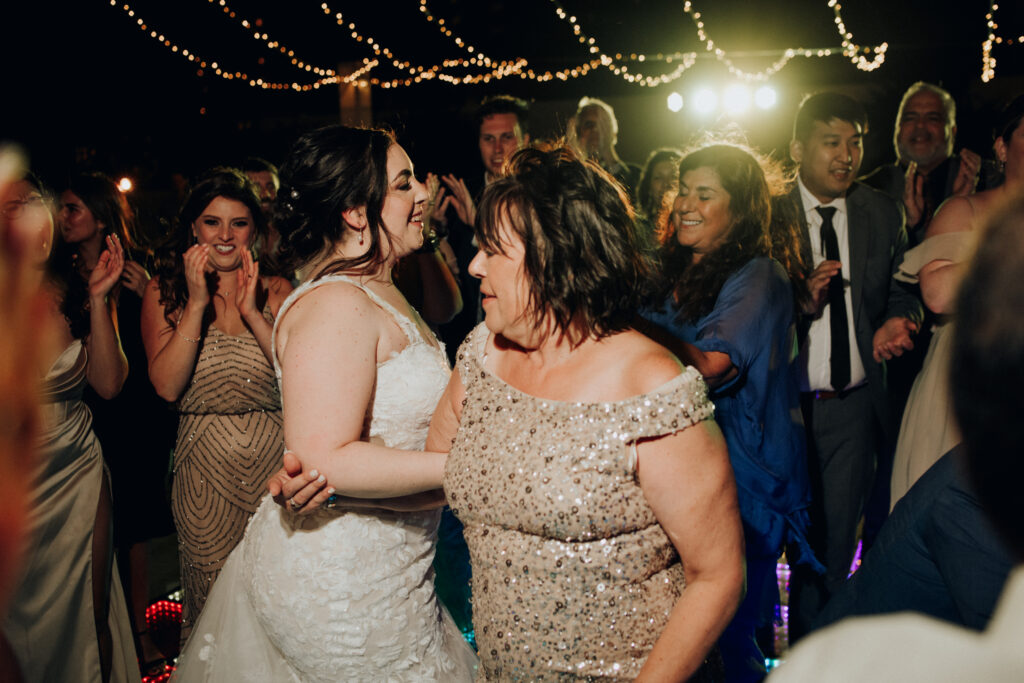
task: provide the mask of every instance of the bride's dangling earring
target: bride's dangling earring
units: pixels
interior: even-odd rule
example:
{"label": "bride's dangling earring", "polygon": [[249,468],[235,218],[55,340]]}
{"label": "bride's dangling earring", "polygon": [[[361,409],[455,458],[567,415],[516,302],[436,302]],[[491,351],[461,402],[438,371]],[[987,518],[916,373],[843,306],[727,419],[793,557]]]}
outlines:
{"label": "bride's dangling earring", "polygon": [[364,236],[365,228],[359,230],[359,245],[362,246],[364,245]]}

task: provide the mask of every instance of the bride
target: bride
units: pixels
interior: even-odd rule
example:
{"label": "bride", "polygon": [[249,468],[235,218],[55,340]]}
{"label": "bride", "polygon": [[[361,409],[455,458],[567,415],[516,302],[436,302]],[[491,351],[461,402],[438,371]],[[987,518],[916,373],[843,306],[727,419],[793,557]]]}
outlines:
{"label": "bride", "polygon": [[442,496],[431,488],[441,477],[445,454],[422,452],[429,422],[450,374],[445,355],[429,329],[393,284],[390,275],[396,261],[421,247],[426,188],[415,178],[408,156],[388,132],[332,126],[301,136],[283,167],[275,225],[281,233],[281,253],[304,281],[279,309],[272,345],[284,412],[285,444],[320,476],[347,483],[338,495],[368,498],[408,494],[387,510],[380,508],[323,509],[303,517],[265,498],[216,583],[180,659],[176,681],[266,680],[271,681],[469,681],[476,664],[475,656],[434,593],[431,567]]}

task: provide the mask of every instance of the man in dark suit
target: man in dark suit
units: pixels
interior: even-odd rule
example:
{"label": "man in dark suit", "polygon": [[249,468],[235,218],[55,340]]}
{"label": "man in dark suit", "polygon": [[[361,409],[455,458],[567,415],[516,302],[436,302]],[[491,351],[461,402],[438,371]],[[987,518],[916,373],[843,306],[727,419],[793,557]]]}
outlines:
{"label": "man in dark suit", "polygon": [[803,635],[828,598],[845,581],[855,552],[857,528],[873,479],[876,455],[881,445],[895,436],[885,380],[885,361],[910,349],[921,315],[921,302],[892,279],[908,244],[901,210],[894,201],[872,188],[853,182],[861,164],[866,117],[863,107],[853,99],[837,93],[822,92],[804,99],[797,113],[789,155],[798,166],[798,178],[791,196],[802,217],[804,259],[815,267],[806,280],[811,297],[801,324],[801,356],[799,362],[803,412],[807,431],[809,468],[812,483],[811,542],[819,560],[827,567],[826,575],[818,576],[808,569],[793,570],[790,603],[790,632],[793,639]]}

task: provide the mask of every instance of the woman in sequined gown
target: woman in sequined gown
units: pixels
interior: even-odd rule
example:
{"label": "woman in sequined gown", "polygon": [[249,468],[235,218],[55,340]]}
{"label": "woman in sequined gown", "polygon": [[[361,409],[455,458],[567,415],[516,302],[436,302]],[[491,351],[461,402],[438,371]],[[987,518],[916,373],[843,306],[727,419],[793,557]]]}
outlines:
{"label": "woman in sequined gown", "polygon": [[160,397],[177,402],[180,418],[173,465],[172,510],[178,535],[181,577],[184,594],[181,640],[185,641],[225,560],[240,539],[263,494],[267,479],[279,467],[283,448],[279,394],[269,357],[272,320],[292,287],[281,277],[261,277],[250,253],[258,234],[265,234],[266,226],[254,185],[239,171],[221,168],[210,171],[192,188],[181,209],[177,227],[143,298],[142,333],[149,364],[149,377]]}
{"label": "woman in sequined gown", "polygon": [[394,495],[423,493],[401,501],[377,501],[335,509],[312,508],[314,515],[300,515],[265,498],[219,579],[179,661],[178,676],[186,682],[258,681],[368,681],[465,683],[472,679],[477,659],[434,593],[432,568],[442,497],[438,491],[445,454],[422,452],[430,418],[450,374],[445,351],[391,280],[396,260],[422,247],[426,189],[413,175],[411,161],[389,133],[331,125],[299,138],[281,169],[282,186],[275,215],[283,264],[298,271],[302,282],[279,311],[272,346],[283,405],[285,444],[326,478],[347,482],[338,493],[371,498],[394,486]]}
{"label": "woman in sequined gown", "polygon": [[[45,304],[33,310],[46,334],[40,336],[37,357],[42,363],[39,452],[29,472],[17,472],[17,476],[31,476],[27,537],[13,597],[2,620],[3,634],[12,651],[24,681],[139,681],[139,675],[124,596],[112,562],[110,487],[100,445],[92,429],[92,415],[81,398],[87,383],[100,395],[111,399],[122,388],[128,369],[117,335],[108,296],[122,274],[125,257],[118,238],[108,236],[88,279],[54,266],[42,267],[53,242],[53,222],[45,192],[32,176],[12,184],[2,199],[3,221],[13,230],[25,231],[36,267],[33,284],[41,289]],[[17,519],[4,519],[3,524],[17,524]]]}
{"label": "woman in sequined gown", "polygon": [[[742,537],[731,467],[702,379],[695,369],[683,367],[669,351],[629,327],[650,275],[626,198],[611,176],[565,149],[528,149],[512,157],[509,175],[486,188],[478,213],[477,238],[481,247],[469,270],[480,279],[486,318],[460,347],[455,371],[433,417],[427,449],[449,451],[442,480],[448,501],[464,526],[472,563],[474,620],[483,680],[680,680],[712,676],[711,666],[702,666],[743,593]],[[316,488],[306,472],[283,486],[293,505],[305,505]],[[327,475],[328,482],[341,489],[351,474]],[[376,496],[410,492],[391,487],[373,492]]]}

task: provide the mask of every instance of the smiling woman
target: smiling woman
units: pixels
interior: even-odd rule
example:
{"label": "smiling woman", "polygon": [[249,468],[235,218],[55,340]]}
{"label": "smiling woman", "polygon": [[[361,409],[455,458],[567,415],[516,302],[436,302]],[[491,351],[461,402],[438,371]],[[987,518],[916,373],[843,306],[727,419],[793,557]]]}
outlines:
{"label": "smiling woman", "polygon": [[272,321],[291,287],[283,278],[261,276],[250,251],[265,222],[255,188],[241,172],[224,168],[211,170],[192,189],[181,210],[175,232],[159,256],[157,273],[146,289],[143,303],[142,331],[152,384],[165,400],[176,401],[180,416],[174,459],[172,509],[178,533],[182,583],[185,593],[182,636],[185,640],[224,561],[239,540],[261,496],[267,479],[280,463],[282,448],[280,401],[273,372],[268,360]]}

